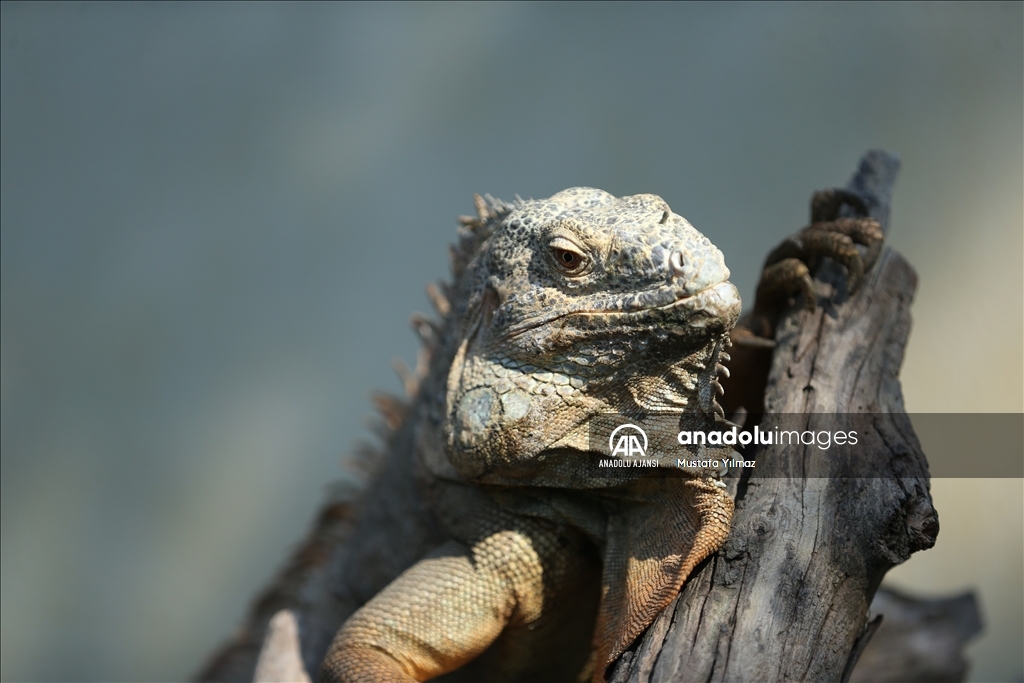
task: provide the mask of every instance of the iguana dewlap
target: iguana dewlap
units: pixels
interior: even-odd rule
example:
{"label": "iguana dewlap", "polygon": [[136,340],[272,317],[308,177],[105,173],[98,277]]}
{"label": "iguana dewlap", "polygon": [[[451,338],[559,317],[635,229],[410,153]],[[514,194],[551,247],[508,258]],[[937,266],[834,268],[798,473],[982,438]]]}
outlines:
{"label": "iguana dewlap", "polygon": [[598,454],[589,442],[589,425],[610,415],[639,416],[668,412],[710,423],[722,412],[716,401],[727,339],[740,313],[740,299],[720,251],[656,195],[617,198],[597,189],[573,188],[541,201],[479,202],[480,219],[471,221],[455,255],[455,281],[439,307],[447,313],[412,411],[416,468],[433,511],[450,540],[399,576],[343,623],[324,661],[319,677],[329,681],[426,680],[461,668],[487,680],[571,680],[587,668],[595,681],[603,680],[605,669],[675,596],[693,568],[726,540],[733,504],[714,470],[693,470],[685,476],[607,476],[594,469]]}

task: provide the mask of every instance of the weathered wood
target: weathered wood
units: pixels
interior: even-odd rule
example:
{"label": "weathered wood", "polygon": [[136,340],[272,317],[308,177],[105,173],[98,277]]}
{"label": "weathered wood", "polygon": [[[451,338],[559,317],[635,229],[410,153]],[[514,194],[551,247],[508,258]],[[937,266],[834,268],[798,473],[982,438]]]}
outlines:
{"label": "weathered wood", "polygon": [[[927,462],[904,410],[898,374],[910,328],[910,306],[917,281],[913,269],[897,252],[886,248],[855,294],[849,294],[844,269],[828,260],[815,275],[819,306],[813,313],[794,306],[777,325],[775,351],[766,390],[763,426],[782,421],[800,430],[835,424],[849,413],[873,413],[858,449],[837,449],[824,458],[814,445],[754,450],[757,474],[735,482],[737,506],[731,535],[724,548],[700,568],[673,603],[614,668],[611,679],[618,682],[841,680],[853,670],[856,656],[862,649],[870,603],[885,572],[915,551],[933,546],[939,527],[930,497]],[[865,197],[872,214],[886,226],[898,161],[883,152],[868,152],[848,187]]]}
{"label": "weathered wood", "polygon": [[255,666],[253,677],[254,683],[311,683],[301,659],[300,630],[296,615],[292,610],[286,609],[278,612],[269,621],[266,636]]}
{"label": "weathered wood", "polygon": [[963,654],[964,646],[983,629],[976,599],[971,592],[944,599],[926,599],[914,598],[883,587],[876,594],[871,606],[872,613],[885,616],[876,635],[868,644],[852,672],[851,683],[953,683],[965,680],[968,666]]}

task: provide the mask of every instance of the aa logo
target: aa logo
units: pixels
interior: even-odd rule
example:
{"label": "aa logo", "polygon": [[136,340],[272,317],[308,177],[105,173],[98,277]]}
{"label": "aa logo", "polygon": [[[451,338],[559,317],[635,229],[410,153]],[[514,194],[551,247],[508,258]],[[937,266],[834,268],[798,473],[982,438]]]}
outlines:
{"label": "aa logo", "polygon": [[612,456],[629,457],[645,457],[648,446],[647,436],[641,428],[632,424],[624,424],[614,429],[609,438],[609,449]]}

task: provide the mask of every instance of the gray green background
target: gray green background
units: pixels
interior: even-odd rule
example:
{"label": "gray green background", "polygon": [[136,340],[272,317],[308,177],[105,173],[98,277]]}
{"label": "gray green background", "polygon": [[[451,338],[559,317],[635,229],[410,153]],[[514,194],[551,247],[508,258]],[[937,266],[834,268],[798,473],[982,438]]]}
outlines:
{"label": "gray green background", "polygon": [[[620,194],[658,193],[722,248],[743,296],[750,297],[761,260],[772,245],[805,222],[812,189],[845,183],[862,151],[877,146],[902,155],[890,240],[920,271],[914,327],[903,372],[907,408],[917,412],[1019,412],[1023,409],[1022,6],[1015,4],[179,4],[3,3],[0,27],[2,181],[0,270],[1,676],[4,680],[179,680],[193,673],[302,536],[328,483],[342,477],[341,457],[366,438],[372,390],[400,388],[388,365],[395,356],[412,364],[417,349],[407,317],[428,307],[422,287],[444,275],[456,215],[472,212],[472,192],[543,197],[569,186],[592,185]],[[1022,680],[1022,481],[935,480],[934,492],[942,523],[938,545],[892,573],[892,582],[920,594],[979,589],[988,630],[971,649],[975,680]]]}

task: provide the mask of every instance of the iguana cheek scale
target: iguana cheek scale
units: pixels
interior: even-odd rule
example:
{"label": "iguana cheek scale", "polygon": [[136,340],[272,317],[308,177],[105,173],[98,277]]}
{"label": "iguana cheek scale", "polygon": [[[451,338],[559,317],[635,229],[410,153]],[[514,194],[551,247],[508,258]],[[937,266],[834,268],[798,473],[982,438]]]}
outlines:
{"label": "iguana cheek scale", "polygon": [[407,570],[348,619],[338,633],[321,669],[322,680],[423,680],[445,674],[476,660],[491,681],[576,676],[586,667],[595,682],[671,600],[698,563],[719,548],[728,535],[733,503],[713,470],[692,470],[683,476],[600,471],[591,432],[616,420],[672,412],[693,423],[712,424],[723,412],[716,401],[728,337],[740,314],[740,299],[720,251],[654,194],[618,198],[599,190],[575,187],[547,199],[509,204],[489,199],[478,204],[479,219],[467,222],[461,245],[453,254],[455,281],[441,307],[448,311],[415,405],[415,463],[433,510],[451,541]]}

